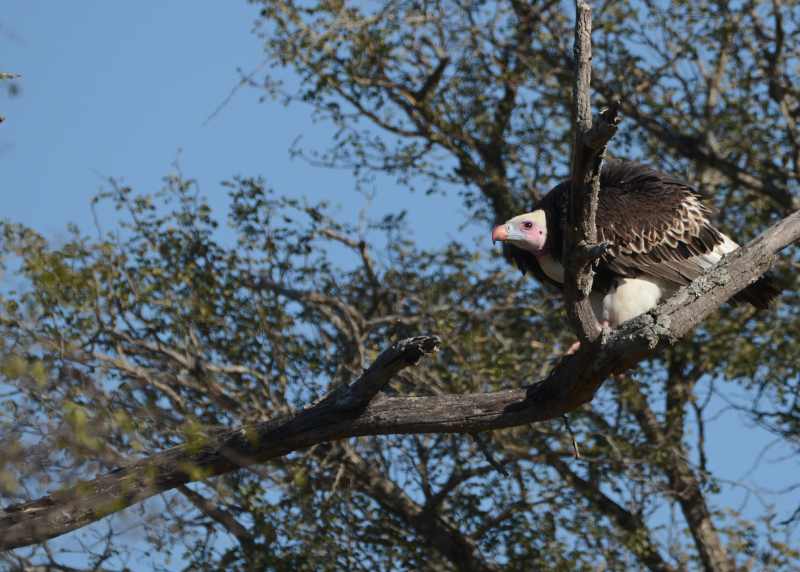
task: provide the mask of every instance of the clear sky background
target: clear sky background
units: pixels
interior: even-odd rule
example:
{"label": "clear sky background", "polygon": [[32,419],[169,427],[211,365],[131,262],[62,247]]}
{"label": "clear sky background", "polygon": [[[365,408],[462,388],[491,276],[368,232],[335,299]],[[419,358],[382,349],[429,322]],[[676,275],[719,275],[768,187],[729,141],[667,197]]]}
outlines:
{"label": "clear sky background", "polygon": [[[351,172],[318,168],[290,158],[288,149],[299,135],[309,148],[324,148],[331,143],[332,126],[312,122],[309,109],[299,105],[287,107],[273,101],[259,102],[262,94],[250,88],[241,89],[213,120],[203,124],[239,82],[237,67],[249,73],[263,61],[259,39],[250,32],[257,11],[243,0],[208,2],[165,0],[142,2],[12,0],[4,3],[0,21],[0,70],[22,73],[21,95],[13,99],[0,95],[0,113],[8,118],[0,127],[0,217],[27,224],[57,242],[70,221],[88,232],[94,232],[90,201],[108,177],[118,177],[141,192],[155,192],[177,157],[185,175],[195,178],[215,209],[222,210],[227,203],[221,182],[236,175],[261,175],[279,192],[317,200],[325,198],[339,205],[342,216],[352,221],[364,207],[372,217],[408,208],[415,239],[425,247],[468,236],[472,242],[482,229],[476,224],[461,232],[458,228],[467,219],[458,197],[431,197],[407,192],[390,180],[378,179],[373,202],[356,192]],[[742,478],[771,437],[752,426],[736,413],[721,416],[707,426],[711,470],[721,477],[733,480]],[[791,482],[797,463],[765,463],[748,479],[776,490]],[[721,504],[738,508],[747,491],[734,488],[720,495]],[[55,544],[58,548],[77,549],[78,534],[68,534]],[[138,511],[116,518],[122,528],[138,522]],[[768,451],[767,461],[790,453],[784,445]],[[127,563],[137,570],[149,570],[148,560]],[[114,227],[113,215],[103,214],[103,225]],[[785,513],[797,501],[784,495]],[[486,231],[485,249],[493,248]]]}
{"label": "clear sky background", "polygon": [[[243,0],[224,2],[191,2],[172,0],[130,3],[96,1],[54,2],[27,0],[12,2],[0,16],[0,67],[23,75],[21,97],[0,100],[7,121],[0,132],[0,164],[2,168],[2,216],[30,225],[50,236],[57,236],[69,221],[87,227],[93,224],[88,203],[107,177],[118,177],[141,192],[153,192],[177,158],[185,175],[198,179],[202,192],[211,198],[213,205],[224,209],[225,193],[218,183],[235,175],[262,175],[275,190],[316,200],[327,199],[339,205],[345,218],[367,206],[373,216],[409,207],[409,194],[388,180],[379,180],[376,199],[369,206],[364,195],[354,192],[354,181],[349,171],[314,168],[300,159],[290,160],[288,148],[299,136],[310,149],[328,147],[333,131],[330,125],[312,122],[308,108],[286,106],[271,100],[260,103],[262,92],[242,88],[212,120],[206,121],[236,86],[240,77],[237,68],[250,73],[264,60],[259,40],[250,30],[257,11]],[[440,243],[448,234],[443,218],[457,225],[465,219],[457,201],[413,195],[424,207],[412,213],[417,238],[427,245]],[[446,206],[454,212],[439,210]]]}

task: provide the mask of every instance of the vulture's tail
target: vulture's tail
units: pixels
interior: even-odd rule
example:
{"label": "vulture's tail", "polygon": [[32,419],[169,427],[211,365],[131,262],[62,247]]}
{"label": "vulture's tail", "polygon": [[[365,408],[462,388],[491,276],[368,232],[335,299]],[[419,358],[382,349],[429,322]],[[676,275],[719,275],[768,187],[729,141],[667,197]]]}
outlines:
{"label": "vulture's tail", "polygon": [[772,301],[780,294],[781,290],[773,276],[765,274],[755,282],[743,290],[733,297],[733,301],[737,303],[748,303],[760,310],[767,309]]}

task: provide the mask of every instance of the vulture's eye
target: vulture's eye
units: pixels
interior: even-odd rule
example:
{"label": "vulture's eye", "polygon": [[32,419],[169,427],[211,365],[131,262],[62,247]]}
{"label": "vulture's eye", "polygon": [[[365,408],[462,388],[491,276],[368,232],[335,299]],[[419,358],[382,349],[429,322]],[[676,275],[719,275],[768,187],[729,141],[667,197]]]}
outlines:
{"label": "vulture's eye", "polygon": [[533,224],[533,223],[529,221],[525,221],[522,226],[525,230],[529,230],[532,228]]}

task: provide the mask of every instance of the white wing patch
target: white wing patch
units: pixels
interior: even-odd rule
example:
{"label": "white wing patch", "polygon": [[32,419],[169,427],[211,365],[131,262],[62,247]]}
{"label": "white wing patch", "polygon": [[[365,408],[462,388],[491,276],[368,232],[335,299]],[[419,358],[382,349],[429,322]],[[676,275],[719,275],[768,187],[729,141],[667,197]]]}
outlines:
{"label": "white wing patch", "polygon": [[700,265],[706,270],[710,268],[718,262],[724,255],[733,251],[739,248],[738,244],[727,236],[722,233],[723,242],[715,247],[713,251],[707,254],[694,257],[693,260],[697,260]]}

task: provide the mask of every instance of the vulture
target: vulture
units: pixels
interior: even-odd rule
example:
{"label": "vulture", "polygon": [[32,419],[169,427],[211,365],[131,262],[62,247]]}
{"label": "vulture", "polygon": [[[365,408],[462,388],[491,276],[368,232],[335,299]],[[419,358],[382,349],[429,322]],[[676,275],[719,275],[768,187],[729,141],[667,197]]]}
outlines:
{"label": "vulture", "polygon": [[[701,193],[686,182],[643,165],[630,161],[606,160],[601,169],[596,223],[599,241],[607,241],[612,245],[598,261],[590,299],[598,321],[613,327],[650,310],[677,290],[702,274],[739,245],[716,228],[709,219],[712,210],[703,203]],[[562,259],[562,213],[568,204],[570,183],[566,181],[556,186],[537,203],[530,212],[517,216],[493,228],[492,241],[502,241],[504,253],[523,273],[531,273],[541,281],[561,288],[564,278]],[[780,291],[772,277],[765,275],[735,296],[733,302],[752,304],[757,309],[766,309]]]}

